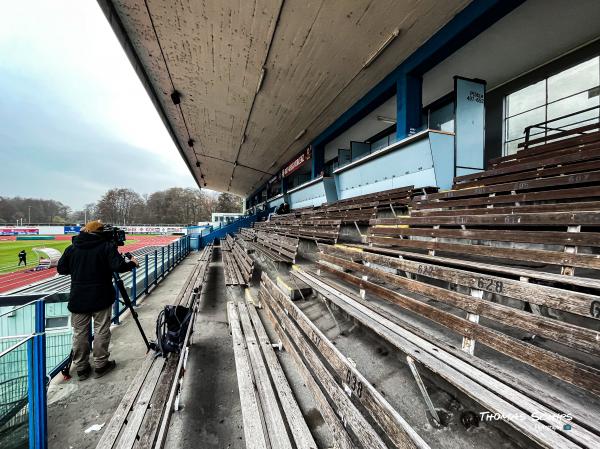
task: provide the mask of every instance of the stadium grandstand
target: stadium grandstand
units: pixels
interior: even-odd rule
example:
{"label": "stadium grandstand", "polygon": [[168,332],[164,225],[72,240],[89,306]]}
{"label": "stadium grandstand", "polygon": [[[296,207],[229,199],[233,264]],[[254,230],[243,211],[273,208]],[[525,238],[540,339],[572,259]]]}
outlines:
{"label": "stadium grandstand", "polygon": [[221,226],[187,228],[170,240],[136,249],[142,266],[123,278],[144,330],[153,339],[156,317],[166,304],[187,306],[194,312],[179,351],[164,357],[145,347],[130,313],[115,301],[112,353],[119,367],[108,376],[80,383],[60,375],[68,349],[68,318],[61,308],[69,283],[55,278],[20,288],[2,298],[14,305],[0,316],[0,329],[17,319],[27,322],[26,337],[3,343],[0,364],[15,364],[0,379],[0,440],[3,447],[65,448],[427,449],[600,448],[600,3],[596,0],[288,1],[97,0],[198,186],[235,194],[244,199],[244,214]]}

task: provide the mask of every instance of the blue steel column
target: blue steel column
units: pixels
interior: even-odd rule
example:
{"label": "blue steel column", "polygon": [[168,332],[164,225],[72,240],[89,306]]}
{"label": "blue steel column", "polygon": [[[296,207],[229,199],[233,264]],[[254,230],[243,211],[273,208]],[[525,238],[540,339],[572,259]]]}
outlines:
{"label": "blue steel column", "polygon": [[132,271],[132,285],[131,289],[132,303],[135,307],[136,303],[137,297],[137,268],[134,267]]}
{"label": "blue steel column", "polygon": [[149,274],[149,259],[148,254],[145,254],[144,259],[145,257],[145,265],[144,267],[145,271],[144,284],[144,288],[145,294],[148,294],[148,288],[149,284],[148,280]]}
{"label": "blue steel column", "polygon": [[36,449],[47,449],[47,410],[46,373],[46,347],[45,324],[45,301],[42,299],[35,302],[35,335],[33,339],[34,367],[35,365],[34,374],[35,415],[35,431]]}
{"label": "blue steel column", "polygon": [[402,73],[397,80],[397,94],[396,98],[397,104],[397,128],[396,133],[399,140],[407,137],[410,133],[411,129],[418,130],[421,125],[422,103],[422,77],[417,75]]}
{"label": "blue steel column", "polygon": [[27,374],[28,382],[27,380],[28,392],[28,431],[29,449],[36,449],[36,430],[35,426],[36,422],[36,409],[37,405],[35,401],[35,365],[36,363],[34,353],[34,340],[32,338],[27,341],[27,361],[28,365]]}
{"label": "blue steel column", "polygon": [[158,259],[158,254],[157,250],[154,250],[154,283],[156,286],[158,279],[158,271],[157,267]]}
{"label": "blue steel column", "polygon": [[161,277],[164,278],[165,274],[165,254],[164,247],[165,246],[161,247]]}

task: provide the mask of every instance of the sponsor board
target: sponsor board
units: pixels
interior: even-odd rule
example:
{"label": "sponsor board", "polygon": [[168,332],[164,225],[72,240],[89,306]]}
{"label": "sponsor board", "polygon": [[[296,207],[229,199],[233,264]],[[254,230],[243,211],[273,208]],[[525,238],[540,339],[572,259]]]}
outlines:
{"label": "sponsor board", "polygon": [[124,229],[126,233],[135,234],[186,234],[187,229],[185,227],[167,226],[123,226],[119,228]]}
{"label": "sponsor board", "polygon": [[3,228],[0,228],[0,235],[10,236],[19,235],[38,235],[39,233],[39,229],[37,228],[22,228],[12,227],[8,228],[7,227]]}

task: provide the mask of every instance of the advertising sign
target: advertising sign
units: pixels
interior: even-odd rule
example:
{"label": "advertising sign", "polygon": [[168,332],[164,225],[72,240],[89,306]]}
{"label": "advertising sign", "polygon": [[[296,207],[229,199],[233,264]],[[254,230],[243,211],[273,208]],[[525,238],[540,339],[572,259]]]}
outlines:
{"label": "advertising sign", "polygon": [[81,228],[81,226],[64,226],[64,234],[77,234],[80,232]]}
{"label": "advertising sign", "polygon": [[312,158],[312,148],[309,146],[299,155],[283,169],[281,173],[282,177],[288,176],[299,168],[307,161]]}
{"label": "advertising sign", "polygon": [[166,226],[124,226],[122,227],[127,233],[138,234],[186,234],[186,227]]}
{"label": "advertising sign", "polygon": [[37,228],[18,228],[14,227],[14,228],[10,227],[12,228],[0,228],[0,235],[5,235],[9,236],[18,235],[38,235],[39,233],[39,229]]}

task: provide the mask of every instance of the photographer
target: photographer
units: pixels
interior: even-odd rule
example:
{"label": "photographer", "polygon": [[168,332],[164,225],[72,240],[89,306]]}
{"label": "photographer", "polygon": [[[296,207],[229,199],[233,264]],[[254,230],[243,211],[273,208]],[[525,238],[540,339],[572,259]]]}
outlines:
{"label": "photographer", "polygon": [[72,356],[79,380],[86,380],[91,375],[89,339],[89,326],[93,318],[94,333],[93,353],[96,377],[101,377],[116,367],[115,361],[109,359],[110,354],[108,350],[111,336],[110,330],[112,305],[115,300],[115,290],[113,286],[113,272],[123,273],[131,270],[139,265],[134,257],[128,262],[119,254],[116,243],[103,234],[104,226],[100,221],[91,221],[82,228],[80,234],[74,237],[70,246],[66,248],[58,263],[57,270],[59,274],[71,275],[71,287],[68,308],[71,313],[71,322],[73,330]]}

